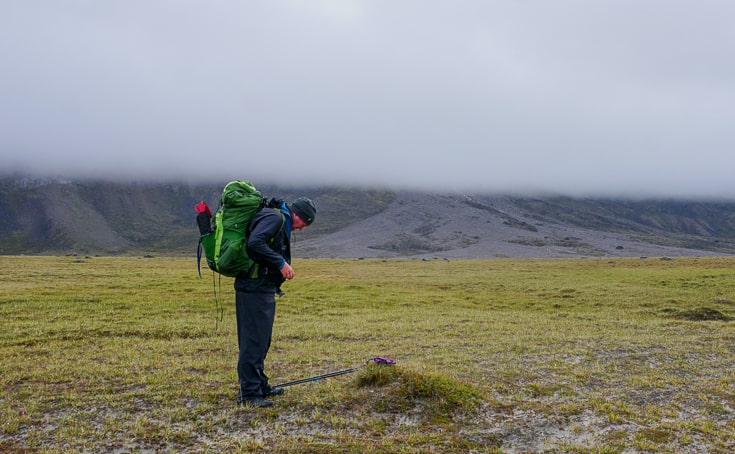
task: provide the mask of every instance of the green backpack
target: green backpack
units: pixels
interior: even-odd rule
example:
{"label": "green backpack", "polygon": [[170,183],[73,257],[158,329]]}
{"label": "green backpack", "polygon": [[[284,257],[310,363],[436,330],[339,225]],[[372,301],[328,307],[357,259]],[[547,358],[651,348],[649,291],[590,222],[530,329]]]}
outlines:
{"label": "green backpack", "polygon": [[235,277],[241,272],[249,270],[254,263],[248,255],[246,245],[247,228],[251,219],[265,204],[265,200],[261,194],[250,181],[242,180],[235,180],[226,184],[222,193],[219,207],[214,216],[213,221],[206,221],[206,218],[211,218],[211,213],[204,202],[198,204],[195,210],[199,213],[197,219],[201,233],[197,254],[199,270],[201,258],[201,249],[203,249],[209,269],[228,277]]}

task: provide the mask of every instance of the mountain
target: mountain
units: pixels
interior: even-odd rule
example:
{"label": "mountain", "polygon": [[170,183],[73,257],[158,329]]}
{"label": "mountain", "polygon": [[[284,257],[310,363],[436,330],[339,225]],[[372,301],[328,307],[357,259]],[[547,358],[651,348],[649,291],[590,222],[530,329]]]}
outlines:
{"label": "mountain", "polygon": [[428,257],[578,257],[601,256],[665,256],[735,254],[735,202],[675,201],[647,201],[580,199],[565,197],[538,198],[491,195],[397,193],[392,203],[378,215],[354,223],[328,236],[306,240],[300,244],[303,255],[346,257],[394,257],[399,256]]}
{"label": "mountain", "polygon": [[[193,206],[201,200],[207,201],[213,211],[217,208],[224,182],[204,184],[154,183],[127,183],[103,181],[64,181],[42,178],[0,177],[0,254],[121,254],[154,253],[165,255],[177,255],[190,254],[196,250],[198,234]],[[260,191],[267,196],[278,196],[290,201],[303,194],[319,202],[319,220],[299,237],[306,239],[332,233],[354,222],[384,210],[395,195],[390,191],[329,188],[311,188],[300,190],[259,184]]]}
{"label": "mountain", "polygon": [[[292,200],[301,194],[314,199],[320,210],[314,225],[294,235],[294,255],[304,257],[530,257],[661,256],[735,254],[735,201],[687,200],[638,200],[517,196],[490,194],[444,194],[374,189],[328,187],[288,188],[257,184],[263,194]],[[131,254],[194,255],[198,238],[193,206],[204,199],[215,210],[224,182],[195,184],[173,183],[127,183],[103,181],[67,181],[22,177],[0,177],[0,254]]]}

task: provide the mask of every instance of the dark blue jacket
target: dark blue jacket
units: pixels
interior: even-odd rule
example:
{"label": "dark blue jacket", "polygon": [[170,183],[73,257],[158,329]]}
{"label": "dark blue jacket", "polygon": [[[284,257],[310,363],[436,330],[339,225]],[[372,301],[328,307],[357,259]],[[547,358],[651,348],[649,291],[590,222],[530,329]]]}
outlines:
{"label": "dark blue jacket", "polygon": [[285,206],[281,209],[264,208],[254,215],[249,225],[247,247],[248,254],[255,263],[250,270],[237,276],[234,284],[236,291],[241,291],[255,293],[274,293],[279,291],[281,285],[284,281],[280,271],[283,264],[291,262],[290,237],[291,214]]}

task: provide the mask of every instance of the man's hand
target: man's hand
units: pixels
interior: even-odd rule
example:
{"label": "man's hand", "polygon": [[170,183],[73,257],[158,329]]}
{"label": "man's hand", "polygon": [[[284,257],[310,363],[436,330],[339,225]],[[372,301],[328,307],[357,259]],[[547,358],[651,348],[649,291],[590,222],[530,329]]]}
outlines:
{"label": "man's hand", "polygon": [[292,279],[294,276],[294,271],[292,267],[287,263],[283,263],[285,264],[281,267],[280,271],[283,277],[288,280]]}

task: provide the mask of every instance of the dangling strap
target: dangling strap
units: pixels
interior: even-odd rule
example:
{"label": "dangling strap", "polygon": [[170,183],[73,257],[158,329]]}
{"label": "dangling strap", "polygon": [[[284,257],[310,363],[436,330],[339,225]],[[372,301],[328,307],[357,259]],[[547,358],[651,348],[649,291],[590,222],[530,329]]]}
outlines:
{"label": "dangling strap", "polygon": [[202,278],[201,269],[201,251],[202,253],[201,237],[198,243],[196,257],[197,255],[197,266],[198,274],[199,278]]}
{"label": "dangling strap", "polygon": [[[213,282],[213,289],[215,300],[216,317],[215,318],[215,330],[218,330],[218,325],[223,321],[224,315],[224,307],[220,299],[221,295],[221,274],[212,272]],[[218,279],[215,278],[215,273],[220,278]]]}

